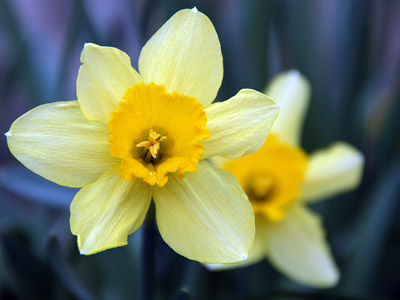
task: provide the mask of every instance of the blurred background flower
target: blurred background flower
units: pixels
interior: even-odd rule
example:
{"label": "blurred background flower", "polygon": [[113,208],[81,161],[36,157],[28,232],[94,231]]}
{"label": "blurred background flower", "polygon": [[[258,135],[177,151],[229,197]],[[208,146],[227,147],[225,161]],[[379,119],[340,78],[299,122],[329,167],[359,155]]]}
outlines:
{"label": "blurred background flower", "polygon": [[309,104],[310,90],[309,82],[297,70],[283,71],[275,76],[267,86],[265,93],[275,99],[280,107],[279,115],[266,141],[259,151],[234,160],[219,159],[214,161],[236,176],[251,202],[256,217],[256,231],[255,240],[247,261],[236,264],[205,265],[212,270],[221,270],[247,266],[267,258],[274,267],[291,279],[309,286],[323,288],[335,286],[339,282],[340,275],[325,239],[325,233],[320,216],[307,209],[307,203],[323,200],[357,188],[361,180],[364,162],[363,154],[349,144],[338,141],[326,148],[319,149],[308,155],[299,147],[304,119]]}
{"label": "blurred background flower", "polygon": [[[185,259],[174,253],[158,238],[156,246],[156,296],[163,298],[223,299],[305,299],[313,297],[337,299],[387,299],[400,297],[400,207],[398,203],[400,192],[400,141],[398,137],[400,102],[400,1],[358,0],[298,0],[242,1],[238,0],[170,1],[153,0],[129,1],[0,0],[0,129],[4,134],[15,119],[31,108],[46,102],[76,99],[75,86],[80,54],[85,41],[117,47],[128,53],[135,68],[140,49],[155,31],[178,9],[196,7],[211,19],[220,38],[224,60],[224,81],[218,95],[219,100],[226,99],[243,86],[262,91],[266,82],[281,70],[296,68],[310,80],[312,95],[303,132],[302,147],[309,152],[343,139],[361,150],[365,156],[365,169],[361,187],[332,201],[314,203],[311,207],[323,216],[328,239],[341,274],[340,283],[334,288],[324,291],[307,288],[285,278],[264,263],[236,270],[211,273],[199,264]],[[131,299],[140,296],[140,232],[130,235],[129,246],[87,257],[78,255],[75,238],[69,230],[69,205],[76,191],[55,185],[29,172],[11,156],[4,137],[0,141],[0,298],[33,299],[53,298],[102,299]]]}

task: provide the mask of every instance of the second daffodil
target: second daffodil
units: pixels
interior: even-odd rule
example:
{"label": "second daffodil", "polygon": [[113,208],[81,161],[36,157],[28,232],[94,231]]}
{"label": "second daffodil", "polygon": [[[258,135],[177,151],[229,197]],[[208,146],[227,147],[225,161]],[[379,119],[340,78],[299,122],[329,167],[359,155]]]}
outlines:
{"label": "second daffodil", "polygon": [[280,105],[280,113],[265,143],[257,153],[251,154],[232,161],[224,162],[224,168],[235,175],[248,195],[256,216],[256,235],[254,244],[250,252],[248,261],[237,264],[225,265],[208,265],[209,269],[218,270],[244,266],[256,263],[267,257],[273,266],[290,278],[307,285],[318,287],[328,287],[337,284],[339,274],[326,241],[321,219],[318,215],[307,208],[306,204],[351,190],[358,186],[362,173],[364,160],[362,154],[352,146],[343,142],[337,142],[327,148],[316,151],[309,156],[299,147],[301,128],[308,104],[310,91],[309,83],[298,71],[293,70],[278,74],[266,88],[266,94],[272,96]]}
{"label": "second daffodil", "polygon": [[254,238],[255,224],[252,208],[237,179],[228,172],[214,166],[205,160],[216,155],[232,159],[257,151],[264,142],[278,112],[278,107],[270,98],[254,90],[244,89],[227,101],[210,105],[216,96],[223,77],[222,56],[218,37],[210,20],[195,8],[178,11],[160,28],[144,46],[139,57],[139,73],[132,68],[128,55],[115,48],[86,44],[81,55],[82,64],[77,79],[77,101],[57,102],[40,106],[28,112],[15,121],[6,135],[9,147],[14,156],[27,167],[42,176],[61,185],[72,187],[82,187],[71,204],[70,224],[72,233],[76,235],[81,254],[90,254],[127,244],[127,236],[137,230],[143,222],[152,198],[155,204],[158,229],[165,242],[178,253],[190,259],[212,263],[230,263],[245,260]]}

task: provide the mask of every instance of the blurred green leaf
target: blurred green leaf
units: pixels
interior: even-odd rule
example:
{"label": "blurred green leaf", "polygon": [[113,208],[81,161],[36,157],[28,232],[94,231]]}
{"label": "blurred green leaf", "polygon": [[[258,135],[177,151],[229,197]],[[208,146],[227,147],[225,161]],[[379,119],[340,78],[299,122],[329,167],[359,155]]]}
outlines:
{"label": "blurred green leaf", "polygon": [[3,246],[4,254],[8,265],[15,275],[16,281],[17,281],[18,291],[25,299],[51,299],[53,288],[53,286],[51,278],[47,268],[37,259],[26,244],[19,239],[12,235],[3,233],[0,236],[1,245]]}
{"label": "blurred green leaf", "polygon": [[358,294],[362,291],[367,295],[373,288],[374,276],[378,265],[382,258],[383,249],[385,248],[389,231],[393,223],[398,202],[400,189],[400,156],[396,161],[383,173],[377,184],[372,187],[371,196],[368,198],[363,211],[361,211],[353,232],[350,236],[350,240],[354,247],[351,255],[351,259],[342,271],[343,275],[340,289],[344,291],[351,292]]}
{"label": "blurred green leaf", "polygon": [[190,295],[189,291],[187,291],[187,290],[183,288],[179,290],[175,295],[173,299],[174,300],[189,300],[193,298]]}
{"label": "blurred green leaf", "polygon": [[37,203],[48,205],[60,208],[68,208],[77,190],[61,186],[49,181],[30,171],[20,164],[12,163],[0,166],[0,187],[2,187],[6,190],[14,194]]}
{"label": "blurred green leaf", "polygon": [[60,246],[55,236],[50,236],[47,243],[47,256],[49,260],[50,266],[58,277],[62,283],[71,295],[78,299],[85,300],[95,299],[83,285],[83,283],[79,280],[63,257],[61,251]]}

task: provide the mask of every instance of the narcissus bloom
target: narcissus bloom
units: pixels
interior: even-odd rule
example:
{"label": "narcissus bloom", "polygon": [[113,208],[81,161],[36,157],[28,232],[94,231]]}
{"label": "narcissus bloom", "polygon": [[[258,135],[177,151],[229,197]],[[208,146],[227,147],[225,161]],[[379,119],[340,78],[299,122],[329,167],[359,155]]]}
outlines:
{"label": "narcissus bloom", "polygon": [[70,230],[78,237],[78,246],[82,254],[90,254],[127,244],[127,236],[137,230],[143,222],[152,198],[155,203],[158,229],[165,242],[178,253],[191,259],[213,263],[227,263],[245,260],[254,238],[254,215],[250,204],[237,179],[231,174],[214,166],[205,160],[213,155],[233,159],[258,150],[264,142],[278,112],[278,107],[268,96],[250,89],[244,89],[227,101],[210,105],[218,92],[223,76],[222,56],[218,37],[210,20],[195,9],[178,11],[153,36],[142,49],[139,59],[139,73],[132,68],[129,57],[123,52],[115,48],[86,44],[81,55],[82,64],[77,79],[77,101],[57,102],[40,106],[30,111],[15,121],[7,134],[9,148],[16,158],[32,171],[59,184],[71,187],[82,187],[71,204]]}
{"label": "narcissus bloom", "polygon": [[327,287],[336,284],[339,274],[326,241],[321,219],[318,215],[307,208],[306,204],[354,189],[360,182],[363,166],[363,155],[351,145],[343,142],[337,142],[327,148],[316,151],[309,156],[299,146],[301,128],[309,100],[310,88],[305,78],[297,70],[282,73],[272,80],[265,93],[271,96],[280,104],[280,113],[265,143],[257,153],[251,154],[232,161],[224,162],[224,167],[236,176],[249,197],[256,216],[256,235],[254,244],[250,252],[248,261],[230,265],[209,265],[209,269],[224,269],[244,266],[258,262],[267,256],[271,264],[290,278],[307,285],[319,287]]}

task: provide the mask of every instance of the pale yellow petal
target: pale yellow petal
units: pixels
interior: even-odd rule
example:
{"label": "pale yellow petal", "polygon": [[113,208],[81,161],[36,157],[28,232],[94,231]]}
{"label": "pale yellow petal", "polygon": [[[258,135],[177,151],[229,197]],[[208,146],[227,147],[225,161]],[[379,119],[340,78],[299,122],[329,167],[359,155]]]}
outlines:
{"label": "pale yellow petal", "polygon": [[133,181],[128,181],[120,177],[118,173],[118,167],[108,171],[95,182],[84,187],[78,192],[73,201],[70,208],[71,213],[70,224],[72,233],[78,237],[78,245],[81,254],[92,254],[112,248],[126,245],[128,235],[137,230],[142,224],[144,220],[151,201],[151,190],[149,185],[140,179]]}
{"label": "pale yellow petal", "polygon": [[312,202],[353,190],[359,185],[362,175],[364,164],[364,157],[361,152],[351,145],[343,142],[337,142],[327,148],[316,151],[310,155],[309,165],[306,174],[306,178],[302,187],[302,199],[307,202]]}
{"label": "pale yellow petal", "polygon": [[298,205],[292,207],[288,210],[286,218],[282,221],[277,223],[270,223],[267,233],[267,238],[269,250],[269,258],[272,265],[285,275],[290,278],[303,284],[320,288],[333,286],[337,284],[339,277],[339,272],[334,261],[327,242],[320,218],[303,206]]}
{"label": "pale yellow petal", "polygon": [[267,220],[262,216],[256,216],[256,230],[255,235],[254,242],[250,250],[247,260],[238,263],[230,264],[205,264],[206,268],[211,271],[222,271],[227,270],[249,266],[257,263],[263,260],[267,255],[267,243],[266,228],[268,225]]}
{"label": "pale yellow petal", "polygon": [[283,140],[293,145],[297,145],[300,143],[301,133],[305,116],[309,103],[311,89],[308,81],[301,73],[296,70],[291,70],[289,71],[283,72],[274,77],[265,89],[265,93],[276,101],[280,106],[280,111],[279,116],[273,126],[271,131],[275,133]]}
{"label": "pale yellow petal", "polygon": [[58,102],[42,105],[26,113],[15,121],[6,135],[9,148],[12,154],[29,169],[43,177],[59,184],[71,187],[80,187],[94,181],[106,171],[118,164],[119,160],[110,156],[110,147],[108,143],[109,135],[107,126],[100,122],[86,120],[81,111],[78,101],[69,101],[65,102]]}
{"label": "pale yellow petal", "polygon": [[101,121],[107,124],[110,112],[118,108],[118,103],[122,98],[128,88],[134,84],[142,81],[140,75],[132,68],[129,56],[121,50],[111,47],[103,47],[90,43],[85,45],[81,55],[82,66],[80,67],[77,79],[77,96],[84,114],[88,120],[92,120]]}
{"label": "pale yellow petal", "polygon": [[176,252],[190,259],[206,263],[233,263],[247,259],[248,252],[253,242],[255,229],[254,214],[251,205],[236,178],[231,174],[212,165],[205,161],[200,161],[196,173],[186,173],[184,178],[180,179],[175,175],[169,175],[169,181],[163,188],[155,187],[153,195],[156,207],[156,217],[159,230],[164,241]]}
{"label": "pale yellow petal", "polygon": [[250,89],[241,89],[237,95],[223,102],[215,103],[206,108],[207,120],[207,128],[210,132],[210,137],[201,142],[205,147],[202,158],[206,158],[218,155],[230,159],[234,159],[257,151],[262,146],[266,139],[270,129],[278,114],[279,108],[277,104],[270,98],[263,94]]}
{"label": "pale yellow petal", "polygon": [[199,102],[206,106],[214,100],[221,84],[223,76],[223,71],[222,56],[218,37],[212,23],[203,13],[199,12],[194,8],[181,10],[172,16],[152,37],[142,49],[139,60],[139,70],[145,83],[155,82],[156,84],[165,85],[167,92],[171,93],[175,91],[185,95],[197,98]]}
{"label": "pale yellow petal", "polygon": [[230,161],[231,161],[231,160],[223,158],[224,157],[218,156],[214,156],[209,158],[206,160],[217,166],[221,168],[223,168],[224,165]]}

